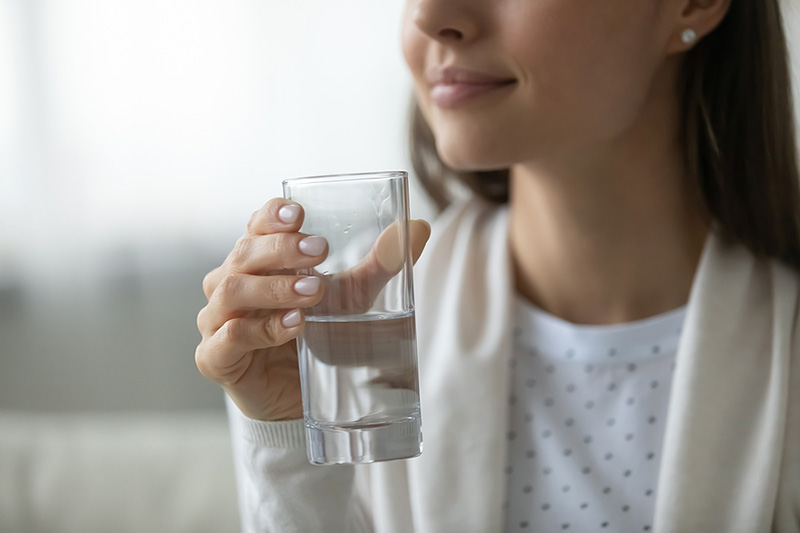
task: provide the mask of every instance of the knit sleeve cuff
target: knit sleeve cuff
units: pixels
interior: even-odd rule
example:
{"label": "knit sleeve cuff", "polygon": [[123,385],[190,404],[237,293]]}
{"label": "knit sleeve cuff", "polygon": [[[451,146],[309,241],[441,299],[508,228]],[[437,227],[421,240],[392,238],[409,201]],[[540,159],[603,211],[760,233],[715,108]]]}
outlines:
{"label": "knit sleeve cuff", "polygon": [[305,431],[303,419],[271,422],[253,419],[245,416],[226,393],[226,403],[232,432],[247,441],[263,447],[288,449],[299,448],[305,448]]}

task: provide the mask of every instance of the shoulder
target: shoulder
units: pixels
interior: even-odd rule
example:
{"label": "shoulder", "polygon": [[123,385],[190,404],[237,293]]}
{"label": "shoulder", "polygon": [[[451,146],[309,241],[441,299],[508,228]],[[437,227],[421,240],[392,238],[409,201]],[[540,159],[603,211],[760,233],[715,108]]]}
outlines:
{"label": "shoulder", "polygon": [[712,305],[706,310],[723,312],[731,306],[740,309],[742,318],[768,320],[788,333],[800,332],[800,272],[777,259],[757,256],[745,246],[725,238],[718,231],[712,230],[705,245],[696,276],[693,292]]}

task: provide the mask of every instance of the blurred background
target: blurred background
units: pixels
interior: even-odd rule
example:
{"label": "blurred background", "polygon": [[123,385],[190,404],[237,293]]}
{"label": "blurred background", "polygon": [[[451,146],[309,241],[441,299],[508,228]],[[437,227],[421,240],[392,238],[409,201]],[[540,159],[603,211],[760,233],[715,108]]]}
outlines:
{"label": "blurred background", "polygon": [[[0,531],[235,531],[238,523],[222,389],[204,379],[194,367],[194,350],[200,339],[194,320],[205,301],[201,288],[202,275],[222,262],[254,210],[281,193],[281,179],[294,176],[357,171],[407,169],[405,120],[410,87],[399,45],[402,0],[305,0],[301,2],[193,0],[0,0]],[[425,200],[414,190],[412,202],[416,216],[425,216]]]}
{"label": "blurred background", "polygon": [[[222,261],[255,209],[281,192],[280,180],[301,175],[410,168],[406,148],[407,105],[411,88],[398,43],[403,0],[306,0],[299,2],[239,0],[0,0],[0,532],[186,531],[234,531],[239,527],[222,392],[195,370],[194,350],[200,339],[194,317],[205,302],[200,286],[203,275]],[[795,73],[800,72],[800,1],[788,0],[785,5]],[[415,185],[411,192],[412,215],[430,219],[432,207]]]}

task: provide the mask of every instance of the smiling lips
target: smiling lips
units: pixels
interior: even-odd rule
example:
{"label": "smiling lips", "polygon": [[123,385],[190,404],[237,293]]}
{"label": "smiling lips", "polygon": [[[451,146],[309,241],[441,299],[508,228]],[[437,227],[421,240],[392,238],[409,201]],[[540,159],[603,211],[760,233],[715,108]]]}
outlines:
{"label": "smiling lips", "polygon": [[512,78],[504,78],[469,70],[452,67],[439,67],[429,70],[426,77],[430,85],[430,97],[435,105],[444,109],[452,109],[466,104],[483,95],[503,89],[517,82]]}

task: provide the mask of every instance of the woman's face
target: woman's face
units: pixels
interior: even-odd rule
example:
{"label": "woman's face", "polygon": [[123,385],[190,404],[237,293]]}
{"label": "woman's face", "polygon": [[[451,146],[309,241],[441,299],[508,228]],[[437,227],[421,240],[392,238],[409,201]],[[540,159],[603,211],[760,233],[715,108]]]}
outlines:
{"label": "woman's face", "polygon": [[666,64],[666,49],[674,31],[665,15],[672,2],[655,0],[408,0],[403,26],[403,52],[414,78],[415,94],[422,111],[435,136],[440,157],[450,166],[464,170],[483,170],[505,168],[542,157],[563,157],[613,141],[629,131],[649,100],[658,79],[661,84],[664,76],[657,76]]}

